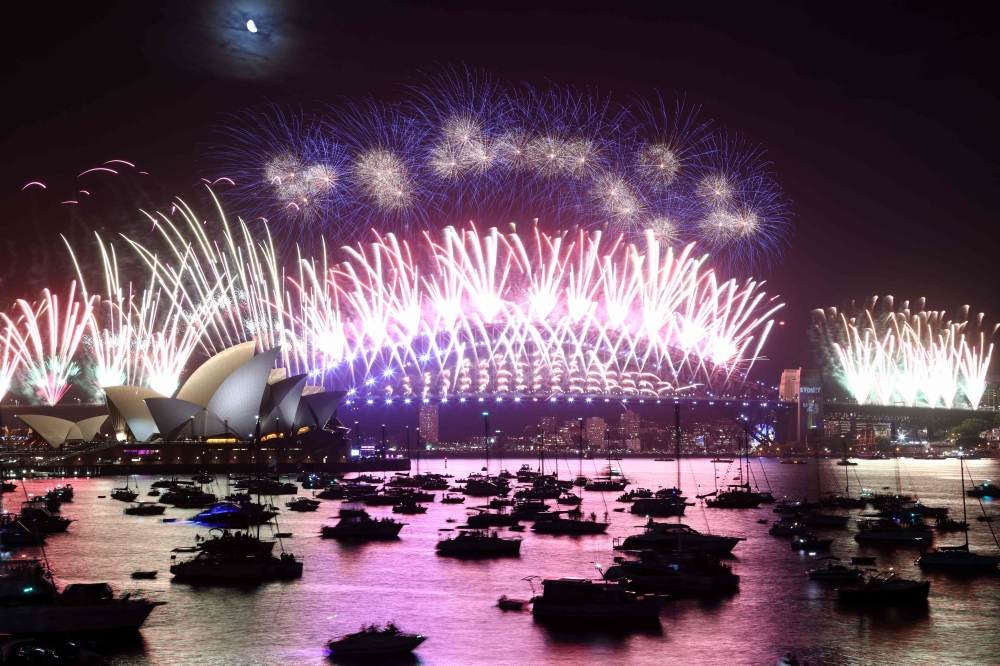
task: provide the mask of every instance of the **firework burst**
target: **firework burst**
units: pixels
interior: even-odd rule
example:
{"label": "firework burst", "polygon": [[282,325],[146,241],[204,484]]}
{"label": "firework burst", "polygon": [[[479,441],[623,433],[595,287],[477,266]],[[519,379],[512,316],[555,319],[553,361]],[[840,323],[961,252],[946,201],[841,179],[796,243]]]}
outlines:
{"label": "firework burst", "polygon": [[660,97],[619,102],[598,94],[554,86],[539,89],[524,85],[504,85],[472,71],[445,68],[406,87],[403,102],[385,105],[371,100],[348,101],[314,114],[292,113],[276,107],[248,112],[229,121],[222,131],[227,140],[214,151],[221,174],[236,182],[228,194],[247,219],[269,219],[274,228],[310,248],[319,235],[347,244],[363,239],[370,227],[393,232],[405,241],[464,220],[476,220],[483,228],[538,218],[547,230],[577,226],[624,235],[628,242],[640,242],[645,229],[671,227],[659,239],[679,247],[694,241],[711,250],[717,263],[748,271],[778,259],[790,235],[788,205],[760,149],[739,136],[713,129],[679,101],[672,109]]}
{"label": "firework burst", "polygon": [[996,328],[984,332],[982,314],[973,322],[967,321],[968,309],[963,307],[963,320],[957,321],[947,320],[944,311],[924,311],[922,298],[915,309],[911,310],[906,300],[897,311],[891,296],[880,310],[876,310],[877,299],[871,298],[861,312],[840,313],[834,308],[814,311],[814,334],[825,353],[829,364],[841,383],[858,403],[891,404],[978,408],[986,386],[986,374],[992,357],[993,343],[986,344]]}
{"label": "firework burst", "polygon": [[93,298],[78,299],[75,280],[70,287],[64,311],[60,308],[59,297],[45,288],[39,303],[31,304],[23,299],[17,299],[16,306],[19,313],[17,320],[13,320],[5,313],[0,314],[6,324],[7,334],[19,353],[22,360],[26,386],[33,396],[45,404],[56,405],[70,387],[71,379],[79,373],[79,367],[74,359],[92,312],[94,302]]}

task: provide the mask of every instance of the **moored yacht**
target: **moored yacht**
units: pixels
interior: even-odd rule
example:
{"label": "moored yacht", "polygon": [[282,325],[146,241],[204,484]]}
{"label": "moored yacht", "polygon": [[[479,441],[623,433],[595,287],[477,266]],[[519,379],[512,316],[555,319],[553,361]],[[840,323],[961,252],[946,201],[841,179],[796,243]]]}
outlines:
{"label": "moored yacht", "polygon": [[597,521],[596,514],[591,514],[589,520],[584,520],[580,511],[574,512],[565,512],[566,517],[562,517],[564,512],[550,512],[537,515],[532,530],[538,533],[545,534],[567,535],[602,534],[607,530],[609,523]]}
{"label": "moored yacht", "polygon": [[615,564],[604,573],[604,579],[612,581],[625,580],[629,590],[641,593],[668,593],[675,595],[695,596],[725,594],[738,590],[739,578],[728,565],[723,564],[712,554],[685,552],[667,554],[645,551],[639,553],[637,559],[615,557]]}
{"label": "moored yacht", "polygon": [[436,549],[440,555],[476,556],[500,556],[505,555],[512,556],[519,555],[522,542],[520,538],[512,538],[500,537],[496,531],[476,530],[460,530],[456,536],[443,539],[437,543]]}
{"label": "moored yacht", "polygon": [[906,524],[898,521],[885,519],[864,519],[859,522],[859,530],[854,536],[854,540],[859,543],[928,543],[932,541],[933,535],[932,531],[922,524]]}
{"label": "moored yacht", "polygon": [[353,539],[396,539],[405,523],[396,522],[393,518],[373,519],[363,510],[354,510],[346,511],[342,508],[339,522],[333,526],[322,526],[321,533],[322,538]]}
{"label": "moored yacht", "polygon": [[632,535],[624,539],[615,539],[615,550],[640,550],[645,549],[701,552],[722,555],[729,554],[738,543],[746,540],[745,537],[724,536],[703,534],[686,525],[677,523],[658,523],[651,519],[645,524],[643,534]]}
{"label": "moored yacht", "polygon": [[631,625],[644,620],[656,621],[662,606],[662,599],[656,595],[639,595],[626,589],[622,584],[578,578],[551,578],[542,581],[543,593],[532,598],[532,612],[536,620],[548,623],[578,626],[593,623],[603,626],[619,623]]}
{"label": "moored yacht", "polygon": [[921,605],[926,603],[928,597],[930,585],[929,581],[917,581],[902,579],[895,572],[878,573],[866,578],[856,587],[843,587],[837,588],[838,598],[841,602],[863,605]]}
{"label": "moored yacht", "polygon": [[152,611],[166,602],[151,601],[136,593],[128,593],[116,598],[112,589],[107,583],[82,584],[69,584],[60,592],[52,582],[51,576],[37,560],[0,561],[0,626],[5,633],[18,635],[73,634],[124,633],[138,630]]}

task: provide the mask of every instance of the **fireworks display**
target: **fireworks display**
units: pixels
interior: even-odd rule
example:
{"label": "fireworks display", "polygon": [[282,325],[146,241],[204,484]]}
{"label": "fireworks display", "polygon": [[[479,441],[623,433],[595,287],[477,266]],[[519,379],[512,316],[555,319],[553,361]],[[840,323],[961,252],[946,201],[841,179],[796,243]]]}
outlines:
{"label": "fireworks display", "polygon": [[680,248],[691,241],[712,252],[715,264],[742,271],[768,265],[780,255],[790,235],[788,206],[760,150],[736,136],[712,128],[679,103],[672,109],[660,98],[619,102],[593,93],[552,86],[542,90],[523,85],[504,86],[471,72],[447,70],[406,88],[403,102],[386,105],[369,100],[344,102],[317,114],[291,113],[275,106],[234,117],[221,129],[227,140],[215,150],[218,174],[234,185],[226,193],[245,219],[267,219],[274,230],[306,243],[322,235],[342,245],[364,240],[372,227],[410,241],[421,232],[474,221],[482,228],[537,219],[546,230],[581,228],[641,242],[645,231],[652,228],[660,242]]}
{"label": "fireworks display", "polygon": [[19,298],[16,305],[19,317],[13,321],[5,312],[0,314],[6,326],[5,336],[16,347],[25,377],[25,383],[31,393],[44,404],[55,405],[70,388],[71,379],[79,373],[80,368],[74,358],[77,352],[93,307],[93,298],[77,298],[76,282],[72,282],[65,303],[65,311],[60,311],[59,296],[44,288],[40,301],[36,305]]}
{"label": "fireworks display", "polygon": [[905,300],[897,311],[890,296],[876,313],[876,298],[870,299],[863,311],[849,315],[833,309],[814,311],[815,331],[839,380],[857,402],[887,405],[962,407],[978,408],[986,386],[986,376],[993,350],[991,338],[996,329],[984,330],[982,313],[973,322],[967,321],[968,309],[964,307],[961,321],[947,320],[944,311],[925,311],[922,298],[913,311]]}
{"label": "fireworks display", "polygon": [[[533,224],[527,231],[450,227],[406,241],[391,233],[372,235],[373,241],[296,258],[286,275],[269,232],[256,236],[245,223],[230,226],[219,206],[220,226],[211,228],[180,201],[168,214],[148,215],[169,253],[159,255],[134,239],[125,239],[148,269],[132,282],[120,274],[116,249],[98,239],[104,270],[103,294],[91,294],[74,280],[63,314],[56,296],[46,291],[39,306],[18,301],[18,317],[6,317],[5,377],[14,377],[19,367],[27,392],[52,405],[58,401],[73,378],[90,390],[123,383],[141,384],[170,396],[194,356],[207,357],[237,343],[254,340],[260,349],[280,347],[279,363],[290,374],[309,374],[311,382],[372,399],[407,397],[446,399],[452,396],[548,396],[563,395],[647,396],[740,394],[772,326],[771,316],[782,306],[762,291],[759,281],[720,280],[693,244],[675,250],[647,229],[640,244],[596,230],[549,235]],[[74,357],[79,347],[84,373]]]}

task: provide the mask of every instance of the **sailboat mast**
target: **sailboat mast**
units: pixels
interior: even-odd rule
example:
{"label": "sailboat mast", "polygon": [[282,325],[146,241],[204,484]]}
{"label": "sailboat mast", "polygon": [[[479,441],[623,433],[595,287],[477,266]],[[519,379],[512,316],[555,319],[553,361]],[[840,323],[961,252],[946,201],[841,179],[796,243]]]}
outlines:
{"label": "sailboat mast", "polygon": [[680,435],[681,431],[680,416],[680,403],[676,401],[674,405],[675,419],[675,452],[677,471],[677,479],[676,486],[679,493],[681,486],[681,439]]}
{"label": "sailboat mast", "polygon": [[960,465],[960,492],[963,504],[963,518],[965,541],[965,547],[968,551],[969,540],[968,542],[968,527],[966,507],[966,497],[964,485],[964,467],[963,460],[964,456],[960,453],[959,457]]}

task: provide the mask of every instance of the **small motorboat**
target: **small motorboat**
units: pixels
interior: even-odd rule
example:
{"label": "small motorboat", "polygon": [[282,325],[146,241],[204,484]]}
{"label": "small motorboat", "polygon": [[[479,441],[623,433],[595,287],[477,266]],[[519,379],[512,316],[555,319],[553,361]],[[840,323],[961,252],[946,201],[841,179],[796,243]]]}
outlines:
{"label": "small motorboat", "polygon": [[977,520],[981,522],[988,522],[988,523],[993,521],[993,516],[986,515],[982,515],[977,517]]}
{"label": "small motorboat", "polygon": [[147,496],[152,497],[158,497],[161,495],[161,491],[155,488],[147,492]]}
{"label": "small motorboat", "polygon": [[521,532],[525,531],[525,526],[518,524],[519,525],[515,525],[508,527],[508,531]]}
{"label": "small motorboat", "polygon": [[447,493],[441,498],[441,503],[446,504],[461,504],[465,502],[465,497],[460,495],[454,495]]}
{"label": "small motorboat", "polygon": [[159,522],[164,523],[173,523],[177,521],[177,518],[164,518]]}
{"label": "small motorboat", "polygon": [[96,497],[99,499],[104,499],[108,497],[105,495],[100,495]]}
{"label": "small motorboat", "polygon": [[425,636],[400,632],[390,621],[383,629],[374,624],[356,633],[347,635],[329,642],[328,647],[333,657],[355,657],[370,658],[399,656],[408,654],[426,640]]}
{"label": "small motorboat", "polygon": [[826,560],[825,566],[811,570],[806,573],[811,580],[824,581],[835,581],[839,582],[859,580],[863,574],[855,565],[850,567],[840,564],[838,558],[830,556],[819,559]]}
{"label": "small motorboat", "polygon": [[126,515],[144,516],[157,515],[162,515],[167,507],[157,504],[154,502],[144,502],[140,501],[133,504],[122,511]]}
{"label": "small motorboat", "polygon": [[521,611],[528,602],[523,600],[512,599],[503,594],[498,600],[497,605],[501,610],[508,611]]}
{"label": "small motorboat", "polygon": [[770,521],[767,519],[759,519],[756,522],[759,524],[767,525]]}
{"label": "small motorboat", "polygon": [[321,503],[320,501],[303,497],[298,497],[286,503],[286,507],[291,511],[306,512],[316,511],[319,507]]}
{"label": "small motorboat", "polygon": [[155,579],[158,572],[154,570],[152,571],[141,571],[137,570],[131,574],[131,578],[136,579]]}
{"label": "small motorboat", "polygon": [[809,550],[828,550],[834,539],[824,539],[812,534],[806,534],[799,537],[791,542],[791,549],[796,551]]}
{"label": "small motorboat", "polygon": [[279,532],[274,534],[275,538],[283,539],[286,538],[292,538],[293,534],[290,532]]}

